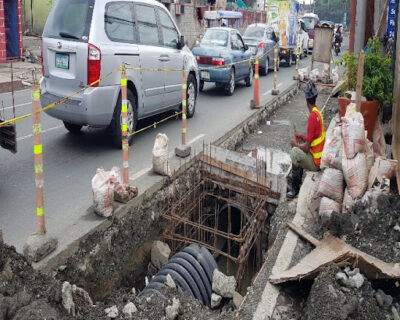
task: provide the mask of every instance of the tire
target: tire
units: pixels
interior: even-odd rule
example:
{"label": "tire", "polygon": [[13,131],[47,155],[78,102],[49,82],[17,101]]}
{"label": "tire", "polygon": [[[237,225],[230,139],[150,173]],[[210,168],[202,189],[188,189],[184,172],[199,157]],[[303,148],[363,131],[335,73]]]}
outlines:
{"label": "tire", "polygon": [[72,134],[76,134],[80,133],[81,129],[82,129],[82,125],[78,125],[74,124],[64,121],[63,122],[63,123],[66,129]]}
{"label": "tire", "polygon": [[267,56],[267,59],[266,59],[264,67],[260,68],[260,73],[262,76],[266,76],[268,74],[270,66],[269,68],[269,60]]}
{"label": "tire", "polygon": [[[111,124],[111,128],[113,140],[113,144],[118,148],[122,148],[122,132],[121,123],[122,119],[121,114],[121,93],[118,98],[117,103],[115,107],[113,119]],[[134,95],[128,88],[127,92],[128,104],[128,137],[129,135],[128,142],[130,146],[134,138],[130,134],[136,130],[137,122],[137,111],[136,100]]]}
{"label": "tire", "polygon": [[194,115],[196,106],[197,98],[197,90],[196,81],[193,75],[189,74],[187,81],[187,93],[186,91],[187,98],[186,96],[187,102],[187,106],[186,110],[187,118],[192,118]]}
{"label": "tire", "polygon": [[230,79],[228,84],[226,86],[225,84],[225,89],[226,95],[231,96],[233,95],[235,88],[235,72],[234,68],[231,68]]}
{"label": "tire", "polygon": [[253,68],[254,67],[250,66],[249,75],[245,80],[246,87],[251,87],[253,82],[254,77]]}
{"label": "tire", "polygon": [[199,91],[202,92],[204,88],[204,82],[205,81],[201,80],[199,86]]}

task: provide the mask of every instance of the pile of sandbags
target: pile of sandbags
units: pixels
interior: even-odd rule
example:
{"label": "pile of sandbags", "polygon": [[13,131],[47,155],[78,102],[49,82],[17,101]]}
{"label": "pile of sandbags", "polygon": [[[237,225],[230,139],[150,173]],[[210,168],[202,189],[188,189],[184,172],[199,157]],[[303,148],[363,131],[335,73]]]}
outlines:
{"label": "pile of sandbags", "polygon": [[304,81],[306,82],[311,79],[314,82],[318,82],[326,84],[337,84],[339,80],[339,76],[338,69],[334,68],[330,73],[329,64],[324,64],[322,75],[320,72],[317,68],[310,71],[308,67],[298,69],[299,75],[299,77],[300,81]]}
{"label": "pile of sandbags", "polygon": [[322,198],[319,212],[321,219],[325,220],[329,218],[333,212],[341,212],[345,213],[352,212],[355,202],[362,198],[368,189],[383,192],[389,192],[390,180],[395,174],[397,169],[397,161],[387,159],[382,156],[382,147],[384,144],[384,140],[382,132],[379,133],[380,126],[378,118],[375,128],[377,132],[374,132],[374,142],[369,141],[366,137],[364,125],[364,119],[361,113],[356,111],[356,105],[353,103],[348,106],[345,117],[334,127],[329,129],[327,133],[326,140],[321,161],[321,169],[324,170],[318,190],[318,195]]}

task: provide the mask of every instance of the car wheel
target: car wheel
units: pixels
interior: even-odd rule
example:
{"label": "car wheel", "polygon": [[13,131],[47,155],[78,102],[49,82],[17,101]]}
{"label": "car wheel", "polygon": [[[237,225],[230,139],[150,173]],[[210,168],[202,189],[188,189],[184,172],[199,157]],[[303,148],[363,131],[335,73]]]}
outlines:
{"label": "car wheel", "polygon": [[187,107],[186,111],[187,115],[187,118],[192,118],[195,112],[196,103],[197,97],[196,82],[194,76],[191,74],[189,74],[187,82],[187,94],[186,92],[187,98],[186,96],[187,102]]}
{"label": "car wheel", "polygon": [[253,71],[253,67],[251,66],[250,65],[249,76],[245,79],[245,83],[247,87],[251,87],[253,82],[254,75]]}
{"label": "car wheel", "polygon": [[226,94],[229,96],[232,96],[234,92],[235,88],[235,72],[234,68],[231,68],[230,78],[229,82],[225,87]]}
{"label": "car wheel", "polygon": [[64,121],[63,122],[63,123],[65,127],[70,133],[75,134],[79,133],[81,131],[82,127],[82,125],[78,125],[74,124]]}
{"label": "car wheel", "polygon": [[268,73],[270,67],[269,64],[269,59],[267,58],[263,67],[260,68],[260,74],[264,76],[266,76]]}
{"label": "car wheel", "polygon": [[199,91],[202,92],[204,88],[204,82],[205,81],[201,80],[199,86]]}
{"label": "car wheel", "polygon": [[[122,148],[122,127],[121,100],[121,94],[120,94],[116,104],[113,119],[111,125],[113,140],[114,145],[118,148]],[[128,104],[128,117],[127,121],[128,127],[128,142],[130,146],[133,139],[132,133],[136,130],[137,122],[137,111],[136,100],[134,95],[128,88],[127,92]]]}

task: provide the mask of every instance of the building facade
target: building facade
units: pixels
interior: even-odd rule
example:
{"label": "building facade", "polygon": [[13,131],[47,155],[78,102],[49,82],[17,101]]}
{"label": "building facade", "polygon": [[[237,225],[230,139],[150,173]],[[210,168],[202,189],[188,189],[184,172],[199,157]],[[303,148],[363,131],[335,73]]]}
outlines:
{"label": "building facade", "polygon": [[4,63],[9,60],[22,58],[23,43],[22,45],[22,25],[21,4],[21,0],[0,0],[0,63]]}

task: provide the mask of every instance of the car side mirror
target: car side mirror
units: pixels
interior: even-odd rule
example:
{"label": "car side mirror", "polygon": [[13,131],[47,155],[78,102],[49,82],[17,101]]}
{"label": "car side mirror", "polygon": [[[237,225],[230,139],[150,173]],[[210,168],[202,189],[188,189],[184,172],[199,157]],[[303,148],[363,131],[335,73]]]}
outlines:
{"label": "car side mirror", "polygon": [[244,45],[244,49],[246,52],[249,48],[247,44]]}
{"label": "car side mirror", "polygon": [[178,49],[182,49],[185,45],[185,40],[183,35],[181,35],[180,38],[178,45]]}

